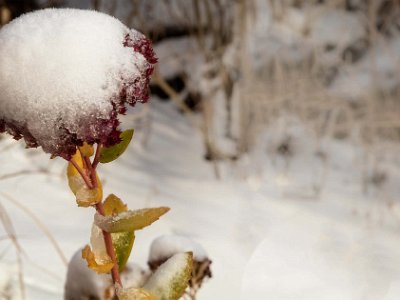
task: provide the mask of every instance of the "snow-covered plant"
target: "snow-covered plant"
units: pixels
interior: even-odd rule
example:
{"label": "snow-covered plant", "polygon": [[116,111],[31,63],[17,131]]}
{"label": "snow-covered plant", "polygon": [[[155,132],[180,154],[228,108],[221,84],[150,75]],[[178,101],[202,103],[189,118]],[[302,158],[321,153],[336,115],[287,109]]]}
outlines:
{"label": "snow-covered plant", "polygon": [[116,196],[111,194],[103,201],[102,183],[97,173],[98,164],[113,162],[125,151],[133,135],[133,130],[120,131],[118,115],[125,113],[127,105],[134,106],[136,102],[145,102],[149,99],[148,86],[154,65],[157,61],[149,40],[139,32],[129,29],[114,18],[97,12],[71,9],[47,9],[24,15],[3,27],[0,32],[0,132],[7,132],[17,140],[23,138],[27,147],[40,147],[53,157],[61,157],[68,161],[67,177],[69,185],[79,207],[94,207],[96,211],[89,245],[83,249],[82,256],[87,262],[89,268],[99,273],[111,273],[117,295],[121,299],[178,299],[183,293],[190,278],[192,267],[192,256],[190,252],[178,254],[166,262],[141,289],[123,289],[120,275],[131,253],[136,231],[150,225],[170,209],[166,207],[131,210]]}
{"label": "snow-covered plant", "polygon": [[205,280],[212,277],[211,269],[210,267],[212,262],[209,258],[204,248],[198,243],[187,237],[176,235],[163,235],[154,240],[151,245],[150,252],[148,260],[148,264],[151,270],[157,272],[162,269],[166,261],[168,261],[180,253],[187,252],[193,253],[193,262],[192,275],[189,281],[189,286],[186,292],[186,296],[192,300],[196,300],[196,295],[198,291],[202,286]]}

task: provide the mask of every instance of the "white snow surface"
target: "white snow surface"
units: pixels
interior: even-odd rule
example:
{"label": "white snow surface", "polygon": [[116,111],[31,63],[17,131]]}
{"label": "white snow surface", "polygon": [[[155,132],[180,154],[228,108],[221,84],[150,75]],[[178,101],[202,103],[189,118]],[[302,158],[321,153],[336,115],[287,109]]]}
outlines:
{"label": "white snow surface", "polygon": [[[104,274],[100,275],[88,268],[86,260],[82,259],[82,249],[79,249],[72,257],[68,265],[68,269],[66,278],[64,300],[81,299],[91,299],[89,296],[101,298],[105,290],[110,288],[113,284],[109,274]],[[144,271],[138,264],[130,263],[125,266],[124,271],[120,274],[125,287],[130,288],[137,288],[143,286],[144,283],[148,276],[148,272]],[[0,281],[7,283],[6,279],[2,281],[0,276]],[[0,273],[0,275],[6,275],[1,273]]]}
{"label": "white snow surface", "polygon": [[[213,261],[212,268],[213,276],[200,290],[198,299],[245,300],[251,299],[306,300],[334,299],[353,300],[397,300],[400,292],[400,204],[399,200],[400,162],[397,148],[379,146],[379,157],[375,157],[357,141],[336,141],[315,138],[302,124],[285,120],[285,126],[276,125],[262,133],[258,150],[233,163],[219,163],[222,180],[215,180],[212,166],[201,158],[204,153],[201,135],[169,104],[152,102],[149,119],[135,127],[128,115],[125,121],[127,127],[136,129],[135,138],[125,154],[115,163],[99,167],[99,173],[103,180],[105,193],[115,193],[128,203],[130,209],[165,205],[171,207],[171,211],[156,223],[137,234],[130,260],[146,265],[152,241],[161,234],[178,234],[198,240]],[[4,137],[0,142],[0,201],[10,215],[20,243],[27,255],[23,257],[23,273],[26,286],[27,299],[54,300],[62,299],[67,270],[48,240],[32,219],[4,196],[11,195],[38,216],[57,240],[68,259],[81,247],[89,242],[94,211],[77,207],[68,189],[65,177],[65,162],[61,160],[50,160],[41,151],[24,149],[23,145]],[[12,293],[14,300],[23,299],[19,292],[17,260],[10,241],[4,238],[6,234],[0,224],[0,300],[4,291]],[[290,31],[288,35],[269,33],[276,38],[276,47],[268,48],[270,52],[287,54],[291,61],[303,59],[309,51],[298,57],[297,45],[300,26],[283,26],[280,32]],[[391,82],[398,46],[397,41],[387,49],[377,51],[377,66],[386,66],[383,70]],[[269,14],[258,17],[257,31],[261,34],[252,40],[257,60],[262,60],[265,49],[262,34],[271,21]],[[367,91],[372,78],[357,77],[371,67],[365,58],[355,65],[355,74],[349,71],[345,82],[352,83],[355,78],[362,83],[359,93]],[[276,146],[289,135],[295,149],[293,157],[282,157],[276,154]],[[376,172],[382,172],[387,177],[380,186],[364,182]],[[352,95],[357,91],[339,81],[332,84],[335,90]],[[7,177],[2,175],[43,169],[51,172]],[[283,52],[286,44],[293,45],[293,51]],[[295,23],[302,24],[301,17],[295,16]],[[261,5],[268,6],[267,2],[260,0]],[[335,25],[332,30],[344,30]]]}
{"label": "white snow surface", "polygon": [[398,34],[391,40],[380,37],[373,46],[371,51],[355,64],[341,69],[338,77],[333,83],[330,89],[334,94],[345,99],[353,100],[362,99],[363,96],[373,94],[379,91],[384,91],[391,92],[398,88],[400,75],[400,35]]}
{"label": "white snow surface", "polygon": [[[129,114],[125,120],[126,127],[136,127],[137,133],[128,150],[114,163],[100,166],[99,173],[103,181],[105,194],[115,193],[132,209],[168,205],[172,211],[151,226],[137,233],[130,261],[146,266],[152,240],[163,234],[176,234],[190,237],[202,244],[212,262],[213,277],[204,284],[198,295],[198,300],[299,299],[310,300],[331,299],[356,300],[397,299],[400,286],[400,264],[398,252],[400,245],[399,200],[400,162],[396,150],[392,156],[382,156],[378,167],[387,173],[387,180],[382,187],[369,186],[367,194],[362,192],[361,175],[366,162],[363,149],[356,144],[324,140],[316,142],[306,130],[300,130],[297,124],[291,132],[294,136],[295,154],[289,161],[264,150],[243,158],[234,164],[220,164],[222,180],[215,180],[212,166],[203,160],[202,139],[174,108],[172,104],[153,101],[151,105],[151,134],[147,137],[146,129],[133,126]],[[51,160],[38,149],[25,150],[23,144],[4,137],[0,142],[0,176],[24,170],[48,169],[50,174],[28,174],[0,180],[0,201],[12,219],[20,244],[27,254],[22,260],[28,300],[61,300],[67,270],[46,237],[28,216],[3,195],[11,195],[38,216],[57,240],[68,259],[80,248],[89,242],[94,210],[78,208],[69,190],[65,176],[65,162],[61,159]],[[18,292],[16,260],[11,242],[0,239],[1,264],[0,278],[11,280]],[[276,128],[264,132],[267,141],[279,141]],[[327,157],[325,161],[314,154],[317,144]],[[319,185],[324,188],[318,195],[313,188]],[[6,234],[0,226],[0,238]],[[12,300],[22,299],[17,294]]]}
{"label": "white snow surface", "polygon": [[103,294],[103,291],[113,283],[108,275],[100,275],[95,272],[87,267],[87,263],[82,257],[81,253],[82,249],[79,249],[73,256],[70,261],[68,268],[65,286],[65,293],[64,297],[66,300],[75,299],[90,299],[90,297],[96,297],[100,298]]}
{"label": "white snow surface", "polygon": [[208,258],[207,254],[204,248],[200,244],[189,238],[184,236],[174,235],[164,235],[155,239],[152,243],[150,248],[150,252],[148,261],[150,262],[167,259],[171,257],[176,254],[186,252],[192,252],[194,260],[198,261],[202,261]]}
{"label": "white snow surface", "polygon": [[111,99],[118,95],[123,79],[137,78],[148,63],[142,54],[134,52],[132,48],[123,46],[125,36],[129,33],[134,37],[137,32],[131,31],[116,18],[95,11],[72,9],[45,9],[21,16],[2,28],[0,32],[0,118],[18,125],[26,127],[44,149],[53,148],[65,136],[65,129],[81,138],[85,134],[79,121],[95,119],[109,119],[112,108]]}

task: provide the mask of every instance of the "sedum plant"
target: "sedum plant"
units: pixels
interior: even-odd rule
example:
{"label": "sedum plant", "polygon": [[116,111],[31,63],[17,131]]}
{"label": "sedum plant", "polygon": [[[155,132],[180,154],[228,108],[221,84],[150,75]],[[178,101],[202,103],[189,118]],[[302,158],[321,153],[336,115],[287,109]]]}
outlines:
{"label": "sedum plant", "polygon": [[97,172],[98,164],[109,163],[117,159],[126,150],[133,136],[133,130],[120,131],[118,116],[125,113],[128,105],[133,106],[138,102],[145,102],[149,99],[148,88],[151,74],[157,61],[150,42],[145,36],[133,29],[129,29],[113,17],[97,12],[72,9],[47,9],[23,15],[0,29],[0,132],[7,132],[17,139],[24,139],[27,147],[40,147],[53,158],[58,157],[65,159],[68,163],[67,174],[69,187],[75,196],[77,206],[85,208],[94,208],[95,212],[89,245],[82,250],[82,256],[86,261],[89,268],[98,273],[111,273],[118,299],[149,299],[172,300],[180,298],[184,292],[191,277],[193,260],[191,252],[177,253],[161,265],[142,288],[124,288],[120,275],[130,255],[135,239],[135,232],[152,224],[168,211],[168,207],[147,208],[131,211],[122,200],[113,194],[103,198],[102,184]]}

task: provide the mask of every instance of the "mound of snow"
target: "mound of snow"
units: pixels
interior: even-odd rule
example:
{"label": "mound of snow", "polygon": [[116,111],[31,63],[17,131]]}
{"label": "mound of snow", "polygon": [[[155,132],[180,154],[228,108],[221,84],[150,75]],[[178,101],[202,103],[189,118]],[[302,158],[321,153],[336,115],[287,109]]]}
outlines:
{"label": "mound of snow", "polygon": [[[98,274],[87,267],[87,262],[82,258],[81,249],[77,250],[69,262],[65,286],[64,297],[65,300],[83,299],[103,299],[103,295],[106,293],[113,293],[113,285],[110,276],[105,274]],[[121,277],[125,287],[130,288],[138,288],[143,286],[149,275],[142,267],[137,264],[132,263],[128,263],[121,274]],[[0,276],[0,283],[2,282]]]}
{"label": "mound of snow", "polygon": [[151,262],[163,261],[171,257],[176,254],[186,252],[192,252],[195,261],[202,261],[208,258],[207,254],[203,247],[198,243],[194,241],[189,238],[183,236],[173,235],[164,235],[157,238],[152,242],[148,261]]}
{"label": "mound of snow", "polygon": [[87,263],[82,257],[81,250],[78,250],[71,259],[69,263],[65,287],[65,293],[64,298],[65,300],[80,299],[101,299],[104,291],[107,287],[111,285],[111,281],[109,276],[104,275],[100,275],[96,273],[92,270],[87,267]]}
{"label": "mound of snow", "polygon": [[134,30],[130,30],[118,20],[110,16],[94,11],[71,9],[45,9],[21,16],[2,28],[0,34],[0,132],[6,131],[18,139],[23,137],[28,147],[42,146],[45,152],[69,158],[75,151],[75,146],[85,142],[111,145],[119,142],[118,113],[125,113],[125,103],[133,105],[138,101],[143,102],[148,101],[148,83],[156,59],[149,41],[141,34]]}

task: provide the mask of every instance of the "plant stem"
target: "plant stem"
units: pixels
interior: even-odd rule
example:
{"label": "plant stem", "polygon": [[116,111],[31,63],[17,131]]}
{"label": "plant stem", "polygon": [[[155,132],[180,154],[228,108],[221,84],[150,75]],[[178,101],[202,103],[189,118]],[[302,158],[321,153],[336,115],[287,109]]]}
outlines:
{"label": "plant stem", "polygon": [[79,173],[88,187],[89,189],[93,189],[93,186],[90,179],[87,175],[73,159],[72,159],[68,161],[71,162],[71,163]]}
{"label": "plant stem", "polygon": [[102,144],[98,144],[98,147],[97,145],[95,156],[93,160],[92,167],[93,169],[97,169],[96,168],[99,162],[101,150],[102,148]]}
{"label": "plant stem", "polygon": [[[110,233],[103,230],[102,229],[105,244],[107,252],[111,259],[114,264],[114,265],[111,271],[111,274],[114,284],[116,283],[120,285],[120,287],[122,287],[122,283],[120,277],[116,256],[113,245],[112,240],[111,234]],[[102,202],[98,202],[100,203],[96,204],[96,209],[98,213],[104,216],[104,208]]]}
{"label": "plant stem", "polygon": [[[111,274],[114,284],[117,283],[122,288],[122,283],[120,278],[119,269],[114,248],[113,245],[112,238],[110,233],[102,230],[103,235],[106,249],[107,253],[110,257],[114,265],[111,271]],[[97,188],[98,186],[96,168],[98,161],[100,150],[101,144],[97,148],[96,154],[92,164],[87,156],[82,156],[89,170],[91,181],[93,188]],[[100,202],[95,205],[97,212],[101,215],[105,215],[103,204],[104,203]]]}
{"label": "plant stem", "polygon": [[83,160],[85,163],[88,169],[89,173],[89,175],[93,188],[97,188],[98,186],[97,177],[95,169],[92,167],[92,163],[91,163],[89,158],[87,156],[83,156]]}
{"label": "plant stem", "polygon": [[[88,173],[79,166],[73,159],[69,160],[76,169],[83,179],[85,183],[89,189],[94,189],[98,187],[96,168],[99,162],[101,146],[101,144],[99,144],[96,150],[95,158],[91,164],[90,158],[86,156],[81,153],[82,159]],[[112,238],[110,233],[102,230],[104,240],[107,253],[110,257],[114,265],[111,271],[111,274],[114,285],[117,283],[122,288],[122,284],[119,272],[118,265],[115,252],[113,245]],[[99,214],[104,216],[105,213],[102,201],[101,201],[95,205],[96,210]]]}
{"label": "plant stem", "polygon": [[[83,167],[84,169],[88,169],[86,163],[87,162],[83,159],[82,159],[83,163]],[[84,156],[82,152],[80,147],[78,147],[78,150],[82,158],[85,157]]]}
{"label": "plant stem", "polygon": [[[99,162],[100,155],[101,145],[97,145],[96,154],[93,160],[93,163],[90,162],[90,158],[86,156],[81,153],[82,159],[85,166],[88,172],[88,175],[73,159],[69,160],[81,176],[85,182],[86,186],[90,189],[94,189],[98,187],[96,168]],[[102,230],[103,233],[104,243],[106,247],[107,253],[114,265],[111,271],[111,276],[114,284],[118,284],[121,288],[122,286],[121,277],[119,273],[117,258],[112,241],[112,238],[110,233],[106,231]],[[102,201],[96,204],[96,210],[99,214],[103,216],[105,215]]]}

